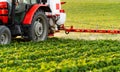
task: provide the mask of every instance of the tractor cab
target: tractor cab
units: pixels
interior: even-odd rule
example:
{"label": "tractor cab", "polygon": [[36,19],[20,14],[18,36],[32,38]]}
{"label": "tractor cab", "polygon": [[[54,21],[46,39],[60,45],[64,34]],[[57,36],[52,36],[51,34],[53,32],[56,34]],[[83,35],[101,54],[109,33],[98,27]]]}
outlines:
{"label": "tractor cab", "polygon": [[[26,13],[33,5],[38,4],[44,4],[48,1],[46,0],[16,0],[15,3],[15,17],[16,21],[21,21],[22,21]],[[20,23],[21,22],[19,22],[19,23]]]}
{"label": "tractor cab", "polygon": [[[25,15],[27,10],[29,9],[32,4],[29,2],[32,0],[17,0],[15,3],[15,7],[14,12],[15,10],[14,14],[15,12],[15,20],[17,23],[21,23]],[[36,3],[38,2],[35,2],[36,0],[33,1]]]}
{"label": "tractor cab", "polygon": [[16,4],[15,2],[16,6],[15,9],[15,13],[25,12],[24,11],[26,10],[32,5],[37,3],[37,0],[16,0]]}

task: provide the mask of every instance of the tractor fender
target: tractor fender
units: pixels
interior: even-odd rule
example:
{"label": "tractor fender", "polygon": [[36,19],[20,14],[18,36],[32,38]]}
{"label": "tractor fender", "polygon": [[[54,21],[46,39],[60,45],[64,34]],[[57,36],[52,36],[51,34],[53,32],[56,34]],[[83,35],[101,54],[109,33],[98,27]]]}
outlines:
{"label": "tractor fender", "polygon": [[35,13],[38,9],[42,9],[43,11],[50,12],[50,8],[46,5],[40,4],[36,4],[34,5],[27,11],[25,16],[24,17],[23,22],[22,20],[22,24],[26,25],[30,25],[32,22],[33,17]]}

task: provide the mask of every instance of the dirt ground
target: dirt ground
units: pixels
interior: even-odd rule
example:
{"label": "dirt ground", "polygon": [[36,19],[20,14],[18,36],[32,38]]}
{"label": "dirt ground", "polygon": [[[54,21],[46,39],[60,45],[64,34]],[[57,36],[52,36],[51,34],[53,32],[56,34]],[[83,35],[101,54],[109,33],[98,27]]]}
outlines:
{"label": "dirt ground", "polygon": [[63,38],[68,39],[77,39],[81,40],[79,39],[88,40],[120,40],[120,34],[108,34],[94,33],[72,33],[72,32],[68,34],[68,35],[63,32],[59,32],[61,33],[55,33],[55,37]]}

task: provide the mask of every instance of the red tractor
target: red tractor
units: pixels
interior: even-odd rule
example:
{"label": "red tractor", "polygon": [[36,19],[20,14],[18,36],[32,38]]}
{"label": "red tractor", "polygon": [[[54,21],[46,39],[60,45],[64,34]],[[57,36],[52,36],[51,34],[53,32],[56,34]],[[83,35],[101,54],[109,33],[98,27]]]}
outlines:
{"label": "red tractor", "polygon": [[60,26],[64,24],[66,17],[66,15],[63,9],[61,9],[61,4],[63,4],[66,2],[60,2],[60,0],[12,0],[11,3],[11,4],[5,1],[0,2],[0,44],[8,44],[10,43],[12,38],[14,38],[18,36],[20,36],[25,39],[36,42],[46,40],[49,34],[54,34],[54,32],[60,29]]}

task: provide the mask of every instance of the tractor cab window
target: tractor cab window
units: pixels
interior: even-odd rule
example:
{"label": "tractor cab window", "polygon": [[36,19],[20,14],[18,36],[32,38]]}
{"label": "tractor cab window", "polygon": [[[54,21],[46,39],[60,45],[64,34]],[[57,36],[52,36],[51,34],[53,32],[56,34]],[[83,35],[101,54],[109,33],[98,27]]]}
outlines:
{"label": "tractor cab window", "polygon": [[37,0],[31,0],[31,4],[33,4],[37,3]]}
{"label": "tractor cab window", "polygon": [[[15,9],[16,11],[14,12],[19,13],[25,11],[25,5],[27,5],[23,2],[26,0],[16,0],[16,5]],[[28,0],[28,1],[29,1],[30,0]]]}
{"label": "tractor cab window", "polygon": [[22,12],[26,10],[26,8],[30,7],[31,5],[37,3],[37,0],[16,0],[16,9],[15,7],[16,13],[18,13]]}
{"label": "tractor cab window", "polygon": [[23,3],[30,4],[30,0],[16,0],[16,3]]}
{"label": "tractor cab window", "polygon": [[32,3],[29,1],[31,0],[23,0],[23,3],[28,4]]}
{"label": "tractor cab window", "polygon": [[28,4],[33,4],[37,3],[37,0],[23,0],[23,3]]}

